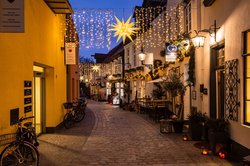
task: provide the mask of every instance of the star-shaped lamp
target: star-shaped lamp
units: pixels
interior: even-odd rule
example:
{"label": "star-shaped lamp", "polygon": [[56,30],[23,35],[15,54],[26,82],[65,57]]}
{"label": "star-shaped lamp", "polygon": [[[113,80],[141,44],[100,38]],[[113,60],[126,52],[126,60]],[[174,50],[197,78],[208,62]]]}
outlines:
{"label": "star-shaped lamp", "polygon": [[127,36],[131,41],[133,41],[132,37],[131,36],[136,33],[137,30],[139,30],[139,28],[134,27],[135,23],[134,22],[130,22],[130,21],[132,17],[131,15],[126,22],[124,22],[123,18],[121,22],[115,15],[115,18],[117,22],[117,23],[111,26],[114,27],[108,30],[113,31],[115,31],[114,37],[118,36],[117,43],[121,38],[123,39],[123,43],[125,43],[125,40]]}
{"label": "star-shaped lamp", "polygon": [[100,70],[100,66],[96,65],[93,65],[92,68],[93,71],[98,72]]}

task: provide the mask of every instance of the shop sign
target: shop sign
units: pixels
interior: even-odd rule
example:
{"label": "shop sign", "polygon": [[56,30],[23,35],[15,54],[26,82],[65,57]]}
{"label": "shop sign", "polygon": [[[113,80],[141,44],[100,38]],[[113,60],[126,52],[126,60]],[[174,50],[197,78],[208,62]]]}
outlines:
{"label": "shop sign", "polygon": [[0,0],[0,32],[6,32],[8,33],[13,32],[24,32],[24,0]]}
{"label": "shop sign", "polygon": [[166,47],[166,52],[165,50],[166,53],[165,58],[166,56],[166,61],[169,62],[175,62],[177,55],[177,53],[176,53],[178,49],[179,48],[175,45],[171,44]]}
{"label": "shop sign", "polygon": [[76,54],[75,47],[76,47],[75,43],[71,42],[69,43],[65,43],[65,50],[66,60],[66,64],[70,65],[72,64],[76,64]]}

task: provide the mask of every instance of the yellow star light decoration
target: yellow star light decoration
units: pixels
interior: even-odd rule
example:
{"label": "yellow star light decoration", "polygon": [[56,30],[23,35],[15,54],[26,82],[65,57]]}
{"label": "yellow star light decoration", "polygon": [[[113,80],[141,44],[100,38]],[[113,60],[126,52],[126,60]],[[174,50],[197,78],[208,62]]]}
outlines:
{"label": "yellow star light decoration", "polygon": [[121,22],[115,15],[115,18],[117,23],[112,25],[113,28],[109,29],[111,31],[115,31],[114,37],[118,36],[117,41],[117,43],[120,39],[121,38],[123,39],[123,43],[125,43],[125,40],[127,36],[132,42],[133,40],[131,36],[136,33],[137,30],[139,30],[139,28],[134,27],[135,23],[134,22],[130,22],[130,21],[132,17],[132,14],[125,23],[123,19],[122,20]]}
{"label": "yellow star light decoration", "polygon": [[93,71],[98,72],[100,70],[100,66],[96,65],[93,65],[92,68]]}

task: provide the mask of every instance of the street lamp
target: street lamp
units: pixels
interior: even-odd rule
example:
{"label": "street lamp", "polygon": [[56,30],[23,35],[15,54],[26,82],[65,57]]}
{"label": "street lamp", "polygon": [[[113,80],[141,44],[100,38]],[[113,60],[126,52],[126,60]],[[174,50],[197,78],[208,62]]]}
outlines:
{"label": "street lamp", "polygon": [[146,57],[146,55],[143,51],[143,49],[141,49],[141,51],[138,55],[139,59],[141,62],[141,64],[149,68],[150,70],[152,67],[152,65],[150,64],[144,64],[144,61]]}
{"label": "street lamp", "polygon": [[210,28],[209,29],[205,29],[197,31],[195,29],[196,36],[191,39],[193,43],[196,48],[201,47],[203,47],[204,46],[205,36],[200,35],[198,34],[203,32],[205,33],[209,33],[212,38],[213,36],[216,43],[216,34],[217,30],[221,27],[217,27],[216,24],[216,20],[214,20],[214,24],[210,26]]}
{"label": "street lamp", "polygon": [[198,48],[199,47],[203,47],[204,46],[205,36],[199,35],[197,34],[196,36],[191,39],[194,46],[194,47]]}

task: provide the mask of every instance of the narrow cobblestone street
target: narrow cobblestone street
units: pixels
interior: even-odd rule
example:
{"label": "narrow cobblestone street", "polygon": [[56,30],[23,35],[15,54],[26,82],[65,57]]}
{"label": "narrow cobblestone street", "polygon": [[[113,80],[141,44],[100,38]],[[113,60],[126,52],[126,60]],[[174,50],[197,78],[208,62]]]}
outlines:
{"label": "narrow cobblestone street", "polygon": [[89,101],[86,111],[86,117],[82,122],[71,129],[68,130],[62,129],[53,134],[44,134],[39,137],[40,146],[38,147],[41,154],[40,163],[41,166],[59,166],[66,165],[70,166],[91,165],[125,165],[123,166],[132,165],[183,165],[196,165],[219,166],[236,165],[212,155],[206,156],[201,155],[200,149],[193,147],[194,141],[189,141],[185,142],[181,140],[181,135],[173,133],[167,134],[161,134],[159,131],[159,124],[152,123],[147,120],[144,115],[140,115],[133,112],[125,111],[107,104]]}

